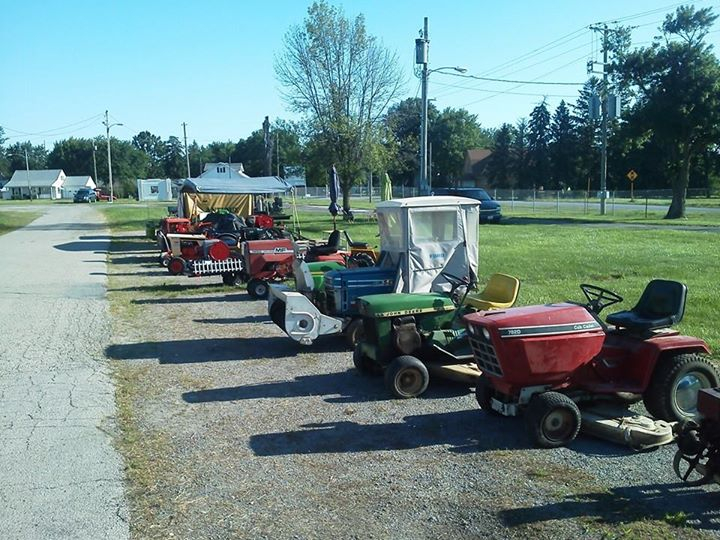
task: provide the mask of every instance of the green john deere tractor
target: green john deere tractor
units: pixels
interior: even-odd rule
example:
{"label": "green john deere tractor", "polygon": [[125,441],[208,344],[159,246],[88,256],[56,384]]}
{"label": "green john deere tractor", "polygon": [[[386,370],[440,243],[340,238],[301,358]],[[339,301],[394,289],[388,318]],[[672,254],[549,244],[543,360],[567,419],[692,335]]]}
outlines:
{"label": "green john deere tractor", "polygon": [[379,294],[360,297],[358,309],[362,318],[364,333],[354,350],[353,361],[356,368],[362,373],[379,374],[384,371],[386,388],[395,396],[401,398],[417,397],[425,391],[429,382],[429,373],[449,379],[474,385],[480,375],[471,350],[461,316],[471,312],[510,308],[515,303],[519,289],[519,279],[503,274],[493,274],[483,291],[478,294],[471,291],[474,287],[470,279],[443,273],[443,277],[453,285],[451,291],[419,294]]}

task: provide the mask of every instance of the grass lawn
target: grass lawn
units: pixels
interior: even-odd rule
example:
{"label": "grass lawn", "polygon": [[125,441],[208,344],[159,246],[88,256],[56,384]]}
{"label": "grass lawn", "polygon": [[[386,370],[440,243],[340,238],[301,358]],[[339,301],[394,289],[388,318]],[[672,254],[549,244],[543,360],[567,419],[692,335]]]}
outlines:
{"label": "grass lawn", "polygon": [[[679,328],[683,332],[706,339],[714,351],[714,357],[720,361],[720,329],[717,318],[717,285],[720,281],[720,252],[717,248],[718,239],[716,232],[597,227],[592,223],[544,224],[538,222],[531,224],[481,225],[480,230],[480,262],[479,279],[482,284],[492,273],[501,272],[517,276],[522,281],[518,304],[525,305],[570,299],[579,301],[583,299],[579,283],[590,283],[615,291],[627,300],[616,309],[630,309],[639,298],[646,284],[653,278],[673,279],[686,283],[689,291],[685,317]],[[165,216],[165,205],[102,207],[113,230],[145,230],[145,221]],[[299,214],[303,235],[318,239],[326,238],[332,227],[332,219],[328,213],[305,212]],[[338,227],[347,230],[354,240],[366,241],[375,247],[379,242],[376,223],[359,218],[350,224],[337,220]],[[158,294],[181,294],[187,287],[184,282],[178,282]]]}
{"label": "grass lawn", "polygon": [[7,211],[3,210],[0,214],[0,235],[5,234],[13,230],[23,227],[31,222],[41,214],[40,212],[26,211]]}

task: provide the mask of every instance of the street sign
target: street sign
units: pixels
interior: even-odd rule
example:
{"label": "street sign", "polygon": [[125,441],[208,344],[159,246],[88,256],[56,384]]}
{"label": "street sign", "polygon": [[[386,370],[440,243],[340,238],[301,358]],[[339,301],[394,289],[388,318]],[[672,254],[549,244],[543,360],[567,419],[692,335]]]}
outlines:
{"label": "street sign", "polygon": [[626,175],[628,179],[633,183],[638,176],[638,174],[632,168]]}

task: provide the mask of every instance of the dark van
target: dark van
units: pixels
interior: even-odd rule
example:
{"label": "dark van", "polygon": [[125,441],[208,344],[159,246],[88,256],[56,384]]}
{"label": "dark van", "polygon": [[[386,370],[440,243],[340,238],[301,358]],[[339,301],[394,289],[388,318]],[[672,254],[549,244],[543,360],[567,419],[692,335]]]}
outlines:
{"label": "dark van", "polygon": [[448,195],[465,197],[475,199],[480,201],[480,222],[498,222],[502,219],[501,209],[501,205],[496,201],[482,188],[438,188],[433,191],[433,195]]}

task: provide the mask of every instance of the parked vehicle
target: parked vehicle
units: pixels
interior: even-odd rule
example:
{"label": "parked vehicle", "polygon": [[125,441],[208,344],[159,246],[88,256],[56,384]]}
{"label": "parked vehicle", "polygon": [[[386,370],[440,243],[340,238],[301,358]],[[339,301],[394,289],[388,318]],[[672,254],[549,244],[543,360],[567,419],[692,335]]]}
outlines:
{"label": "parked vehicle", "polygon": [[268,310],[272,320],[286,332],[288,336],[302,344],[309,345],[321,335],[344,333],[353,347],[362,328],[358,310],[358,298],[369,294],[450,291],[451,284],[442,272],[461,272],[467,268],[477,269],[478,246],[477,242],[479,203],[475,200],[458,197],[417,197],[380,202],[377,207],[381,251],[376,267],[329,271],[325,275],[322,289],[317,289],[307,262],[296,262],[296,290],[283,286],[271,286],[268,302]]}
{"label": "parked vehicle", "polygon": [[461,315],[481,310],[505,309],[511,307],[516,301],[520,284],[518,279],[504,274],[493,274],[482,292],[469,292],[474,286],[468,277],[477,269],[465,268],[462,279],[445,273],[444,277],[453,284],[452,291],[408,294],[378,294],[359,298],[359,312],[362,318],[362,334],[354,350],[353,363],[361,373],[385,373],[385,384],[391,394],[400,398],[418,397],[426,390],[430,374],[474,385],[481,373],[475,363]]}
{"label": "parked vehicle", "polygon": [[682,335],[671,327],[683,318],[688,288],[682,283],[657,279],[648,284],[638,302],[632,309],[609,315],[604,324],[599,315],[604,308],[623,301],[622,296],[597,286],[585,284],[580,286],[588,302],[583,304],[569,302],[506,309],[489,316],[478,313],[464,316],[475,359],[483,374],[476,387],[476,397],[481,408],[508,416],[524,413],[529,432],[540,447],[555,447],[567,444],[575,438],[581,426],[580,405],[599,400],[611,400],[620,394],[642,396],[646,408],[653,417],[669,422],[690,420],[697,417],[698,389],[718,386],[720,382],[718,371],[705,356],[711,351],[702,339]]}
{"label": "parked vehicle", "polygon": [[438,188],[433,191],[434,195],[447,195],[471,198],[480,201],[480,222],[492,222],[499,223],[502,217],[501,205],[494,199],[482,188]]}
{"label": "parked vehicle", "polygon": [[87,188],[80,188],[75,194],[73,200],[74,203],[80,203],[85,202],[92,203],[97,201],[96,194],[94,190]]}
{"label": "parked vehicle", "polygon": [[684,482],[690,485],[700,485],[713,481],[720,484],[720,387],[710,389],[702,389],[698,392],[697,407],[700,418],[696,421],[689,421],[683,424],[677,439],[678,449],[673,460],[673,468],[678,477]]}

